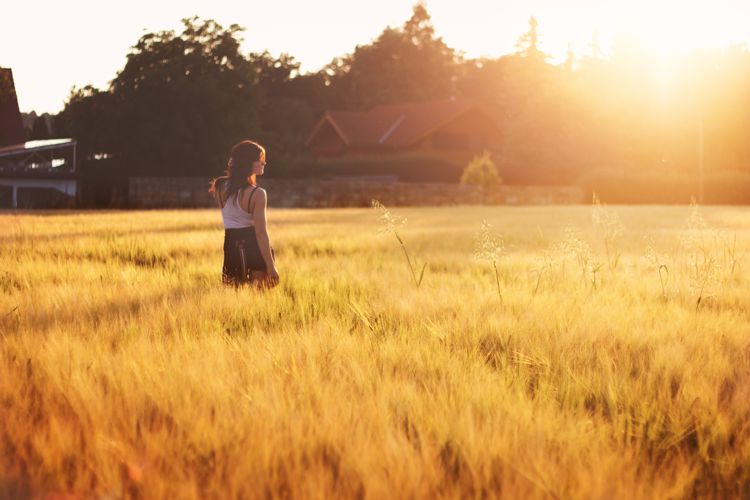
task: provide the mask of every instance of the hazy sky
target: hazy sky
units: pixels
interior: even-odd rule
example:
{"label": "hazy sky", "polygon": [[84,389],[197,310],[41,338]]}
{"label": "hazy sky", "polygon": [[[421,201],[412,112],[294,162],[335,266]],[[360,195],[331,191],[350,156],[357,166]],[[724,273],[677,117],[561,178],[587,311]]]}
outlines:
{"label": "hazy sky", "polygon": [[[90,84],[103,88],[123,66],[128,50],[143,33],[165,29],[180,29],[180,19],[195,15],[216,20],[226,26],[235,23],[246,28],[243,47],[246,52],[268,49],[274,56],[286,51],[301,62],[303,71],[317,70],[336,56],[351,52],[356,45],[370,42],[387,26],[400,26],[411,14],[414,0],[326,0],[210,1],[184,0],[177,2],[134,0],[127,2],[108,2],[87,0],[37,1],[8,0],[4,7],[0,33],[0,66],[13,68],[21,111],[56,112],[61,109],[72,87]],[[449,45],[471,57],[483,55],[496,57],[512,51],[516,40],[526,30],[529,16],[534,15],[539,22],[543,49],[559,60],[563,58],[569,42],[576,53],[586,52],[595,32],[605,49],[617,33],[628,33],[650,47],[671,51],[699,46],[722,46],[750,42],[750,0],[427,0],[426,4],[437,32]]]}

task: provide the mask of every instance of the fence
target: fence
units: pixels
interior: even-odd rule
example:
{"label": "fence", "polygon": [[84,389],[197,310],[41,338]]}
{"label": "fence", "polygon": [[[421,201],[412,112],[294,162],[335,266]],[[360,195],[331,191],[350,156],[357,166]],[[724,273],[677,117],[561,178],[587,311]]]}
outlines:
{"label": "fence", "polygon": [[[269,204],[275,207],[303,207],[308,208],[331,207],[361,207],[370,206],[373,197],[388,206],[425,206],[467,204],[487,204],[491,205],[508,204],[571,204],[584,202],[583,190],[576,186],[501,186],[486,190],[479,186],[438,183],[372,182],[351,180],[281,179],[261,179],[259,184],[268,191]],[[215,206],[215,202],[208,193],[209,179],[192,177],[131,177],[129,181],[128,204],[130,208],[150,208],[205,207]]]}

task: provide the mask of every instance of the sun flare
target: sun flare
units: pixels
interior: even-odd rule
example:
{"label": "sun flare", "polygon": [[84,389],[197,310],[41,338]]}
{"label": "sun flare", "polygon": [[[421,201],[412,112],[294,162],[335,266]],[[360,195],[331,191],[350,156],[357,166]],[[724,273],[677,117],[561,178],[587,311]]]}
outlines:
{"label": "sun flare", "polygon": [[723,9],[707,2],[688,3],[674,0],[659,2],[642,2],[619,12],[613,24],[613,36],[625,34],[630,36],[652,51],[661,54],[666,54],[698,48],[723,47],[733,43],[735,18],[738,14],[729,9]]}

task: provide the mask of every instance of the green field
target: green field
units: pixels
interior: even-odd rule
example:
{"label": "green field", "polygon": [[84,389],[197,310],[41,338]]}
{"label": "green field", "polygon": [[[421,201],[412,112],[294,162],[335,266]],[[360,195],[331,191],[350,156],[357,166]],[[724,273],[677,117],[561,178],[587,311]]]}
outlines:
{"label": "green field", "polygon": [[[219,210],[0,214],[0,498],[67,494],[77,498],[224,498],[287,497],[428,498],[485,497],[604,498],[747,497],[750,493],[750,278],[746,255],[750,245],[750,209],[731,207],[576,207],[461,207],[392,209],[395,225],[415,270],[412,276],[402,247],[374,209],[270,210],[269,229],[282,278],[280,286],[269,291],[221,288],[222,233]],[[478,235],[484,231],[484,260],[476,259]],[[422,284],[414,283],[426,262]]]}

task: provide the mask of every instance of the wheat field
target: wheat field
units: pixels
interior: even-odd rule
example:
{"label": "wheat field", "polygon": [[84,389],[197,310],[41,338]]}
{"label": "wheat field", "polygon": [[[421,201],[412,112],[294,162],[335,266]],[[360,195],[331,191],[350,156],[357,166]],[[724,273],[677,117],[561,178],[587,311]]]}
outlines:
{"label": "wheat field", "polygon": [[750,297],[746,254],[750,246],[750,209],[734,207],[590,207],[478,207],[270,210],[269,229],[282,280],[275,290],[227,289],[220,285],[223,234],[218,210],[113,212],[1,213],[0,221],[0,497],[11,498],[606,498],[748,497],[750,493]]}

